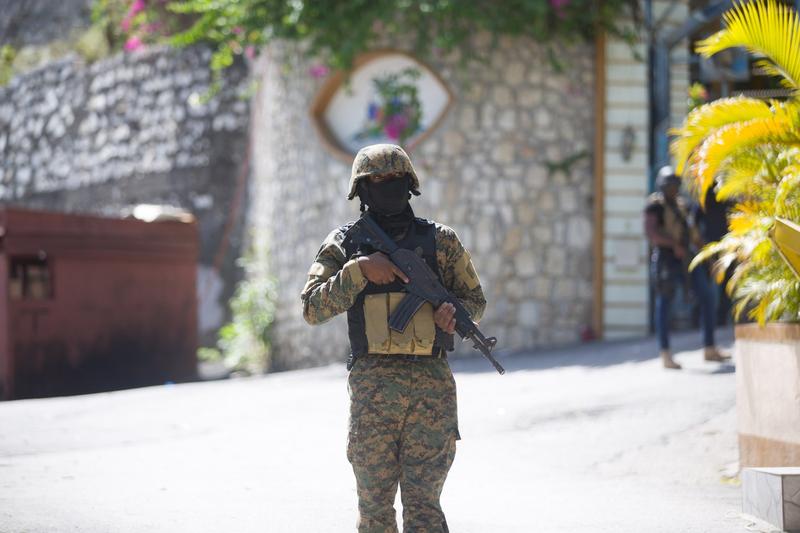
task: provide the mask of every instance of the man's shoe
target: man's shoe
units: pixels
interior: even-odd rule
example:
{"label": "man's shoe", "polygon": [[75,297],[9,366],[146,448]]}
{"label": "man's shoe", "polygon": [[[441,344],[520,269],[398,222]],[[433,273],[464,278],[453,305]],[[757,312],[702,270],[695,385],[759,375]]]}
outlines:
{"label": "man's shoe", "polygon": [[728,362],[731,358],[730,356],[722,353],[714,346],[709,347],[705,347],[704,352],[704,360],[708,362]]}
{"label": "man's shoe", "polygon": [[669,350],[661,350],[660,354],[664,368],[669,369],[674,369],[678,370],[682,368],[681,366],[672,359],[672,356]]}

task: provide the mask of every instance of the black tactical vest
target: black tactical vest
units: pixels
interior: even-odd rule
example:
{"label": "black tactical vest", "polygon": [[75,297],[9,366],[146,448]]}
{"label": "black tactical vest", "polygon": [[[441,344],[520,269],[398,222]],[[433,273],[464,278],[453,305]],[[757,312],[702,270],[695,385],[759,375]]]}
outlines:
{"label": "black tactical vest", "polygon": [[[348,324],[348,331],[352,354],[356,356],[368,354],[368,347],[364,311],[364,300],[366,295],[373,294],[402,293],[406,291],[402,282],[396,280],[389,284],[379,285],[368,282],[366,287],[359,295],[355,302],[347,312]],[[424,259],[443,285],[444,281],[438,266],[435,241],[436,231],[434,223],[425,219],[415,217],[405,235],[396,244],[401,248],[413,250]],[[346,234],[342,244],[347,259],[373,254],[376,250],[369,245],[362,245],[358,247],[347,237],[347,231],[353,224],[349,224],[340,228]],[[436,326],[433,355],[442,350],[452,351],[454,347],[454,336],[447,333]]]}

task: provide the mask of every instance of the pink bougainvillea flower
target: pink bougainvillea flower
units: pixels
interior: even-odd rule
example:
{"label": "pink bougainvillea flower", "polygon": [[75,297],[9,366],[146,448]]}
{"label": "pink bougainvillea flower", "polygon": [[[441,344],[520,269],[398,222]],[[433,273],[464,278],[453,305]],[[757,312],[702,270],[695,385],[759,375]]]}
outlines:
{"label": "pink bougainvillea flower", "polygon": [[128,16],[132,16],[142,11],[146,8],[145,0],[135,0],[132,4],[128,12]]}
{"label": "pink bougainvillea flower", "polygon": [[162,27],[162,23],[157,21],[155,22],[146,24],[142,26],[142,30],[146,33],[150,34],[155,33]]}
{"label": "pink bougainvillea flower", "polygon": [[131,36],[125,43],[124,48],[127,51],[134,51],[143,47],[144,44],[139,37],[135,36]]}
{"label": "pink bougainvillea flower", "polygon": [[330,70],[326,65],[319,64],[313,66],[309,69],[309,73],[313,78],[318,79],[323,78],[329,74]]}
{"label": "pink bougainvillea flower", "polygon": [[133,17],[146,8],[145,0],[135,0],[131,5],[128,11],[123,19],[120,24],[121,28],[126,32],[130,31],[132,21]]}
{"label": "pink bougainvillea flower", "polygon": [[394,127],[389,124],[387,124],[384,129],[385,135],[391,140],[396,142],[399,138],[401,132]]}
{"label": "pink bougainvillea flower", "polygon": [[398,114],[389,118],[384,128],[384,131],[388,138],[395,140],[399,139],[408,125],[408,118],[402,114]]}
{"label": "pink bougainvillea flower", "polygon": [[244,50],[245,55],[247,58],[252,60],[255,56],[255,47],[252,45],[248,45]]}
{"label": "pink bougainvillea flower", "polygon": [[243,28],[239,26],[237,26],[233,28],[232,27],[231,31],[233,34],[238,35],[242,33],[243,32]]}

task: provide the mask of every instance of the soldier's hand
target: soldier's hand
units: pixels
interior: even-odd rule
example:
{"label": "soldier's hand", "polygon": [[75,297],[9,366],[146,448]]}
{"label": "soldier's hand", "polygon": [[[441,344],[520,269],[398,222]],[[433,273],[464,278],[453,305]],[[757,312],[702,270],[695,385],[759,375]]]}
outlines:
{"label": "soldier's hand", "polygon": [[386,255],[380,252],[376,252],[370,255],[359,257],[357,261],[362,272],[369,281],[376,284],[389,284],[397,278],[408,284],[409,280],[399,267],[392,263]]}
{"label": "soldier's hand", "polygon": [[456,321],[454,317],[456,309],[451,303],[442,303],[436,310],[434,314],[434,321],[437,326],[448,334],[454,334],[455,332]]}

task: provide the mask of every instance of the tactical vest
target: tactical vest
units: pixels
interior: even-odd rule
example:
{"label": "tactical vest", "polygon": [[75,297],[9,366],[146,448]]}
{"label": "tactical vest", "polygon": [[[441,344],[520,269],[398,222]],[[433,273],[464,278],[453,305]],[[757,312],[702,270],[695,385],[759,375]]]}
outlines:
{"label": "tactical vest", "polygon": [[664,198],[663,194],[658,192],[650,195],[648,205],[658,205],[662,207],[663,224],[662,228],[665,233],[677,242],[685,246],[689,244],[690,235],[686,212],[678,198],[675,203],[669,204]]}
{"label": "tactical vest", "polygon": [[[433,306],[427,302],[416,312],[403,332],[397,332],[389,329],[388,318],[406,293],[404,286],[400,281],[396,280],[389,284],[379,285],[369,282],[347,313],[349,338],[351,346],[351,353],[357,356],[368,354],[411,355],[438,355],[441,350],[451,351],[454,347],[453,335],[449,335],[435,325],[433,314]],[[422,257],[443,284],[437,261],[435,239],[436,233],[435,224],[424,219],[415,218],[403,238],[396,242],[400,248],[412,250]],[[375,250],[367,244],[357,248],[347,236],[342,244],[347,258],[372,254]],[[342,227],[346,236],[349,226]]]}

